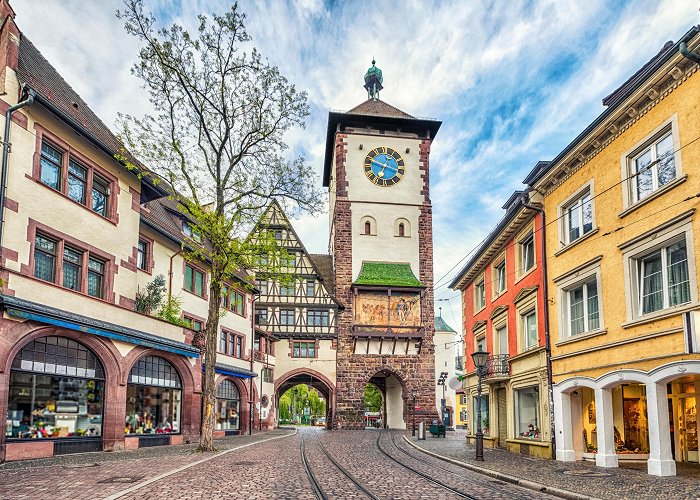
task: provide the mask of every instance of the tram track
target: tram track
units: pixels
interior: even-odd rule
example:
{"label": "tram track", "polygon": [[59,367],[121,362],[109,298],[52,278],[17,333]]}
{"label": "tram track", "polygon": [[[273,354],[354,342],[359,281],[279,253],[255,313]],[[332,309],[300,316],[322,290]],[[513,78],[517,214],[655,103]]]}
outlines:
{"label": "tram track", "polygon": [[[327,459],[339,471],[358,489],[368,497],[373,500],[381,500],[374,493],[367,488],[353,475],[346,469],[332,456],[321,442],[319,434],[316,432],[316,440],[319,448]],[[313,471],[308,459],[306,452],[305,434],[302,434],[301,449],[302,461],[314,493],[319,500],[323,500],[334,497],[328,496],[321,486]]]}

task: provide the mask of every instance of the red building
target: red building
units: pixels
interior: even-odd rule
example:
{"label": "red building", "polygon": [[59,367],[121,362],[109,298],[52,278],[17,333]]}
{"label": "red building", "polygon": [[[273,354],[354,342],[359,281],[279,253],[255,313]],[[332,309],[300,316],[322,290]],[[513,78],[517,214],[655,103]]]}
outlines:
{"label": "red building", "polygon": [[462,292],[466,360],[464,385],[467,404],[469,440],[473,440],[476,430],[477,386],[478,382],[472,358],[473,351],[480,350],[490,353],[486,373],[482,380],[481,415],[481,426],[485,436],[485,446],[502,447],[518,453],[526,453],[541,457],[551,457],[551,433],[547,362],[547,326],[543,238],[543,217],[537,206],[531,205],[526,192],[516,190],[504,206],[506,214],[449,286]]}

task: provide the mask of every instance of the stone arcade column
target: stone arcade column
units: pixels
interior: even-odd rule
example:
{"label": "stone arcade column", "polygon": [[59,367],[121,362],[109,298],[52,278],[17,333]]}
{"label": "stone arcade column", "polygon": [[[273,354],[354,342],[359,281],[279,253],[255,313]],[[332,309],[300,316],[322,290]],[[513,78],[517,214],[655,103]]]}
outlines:
{"label": "stone arcade column", "polygon": [[670,427],[666,387],[665,383],[648,382],[646,387],[650,453],[648,461],[648,474],[660,476],[676,476],[676,464],[672,456],[670,434]]}
{"label": "stone arcade column", "polygon": [[597,436],[598,453],[595,455],[596,465],[602,467],[613,468],[618,467],[618,458],[615,449],[612,397],[611,389],[595,389]]}
{"label": "stone arcade column", "polygon": [[554,401],[556,438],[557,445],[556,456],[556,460],[568,462],[576,460],[576,454],[573,445],[572,420],[571,413],[571,394],[561,392],[559,388],[554,388],[554,392],[553,397]]}

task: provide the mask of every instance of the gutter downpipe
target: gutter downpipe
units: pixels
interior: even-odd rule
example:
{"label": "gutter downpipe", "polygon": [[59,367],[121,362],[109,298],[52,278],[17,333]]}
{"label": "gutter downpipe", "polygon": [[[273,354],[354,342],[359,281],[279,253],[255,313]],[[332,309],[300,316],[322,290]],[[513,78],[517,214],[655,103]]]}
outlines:
{"label": "gutter downpipe", "polygon": [[700,64],[700,55],[696,53],[689,50],[687,46],[686,42],[681,42],[679,46],[680,53],[685,57],[694,61],[699,64]]}
{"label": "gutter downpipe", "polygon": [[546,362],[548,385],[549,414],[551,430],[552,459],[556,460],[556,439],[554,419],[553,390],[553,376],[551,360],[551,346],[549,314],[548,280],[547,276],[546,235],[544,233],[546,226],[545,213],[543,209],[529,204],[524,200],[523,207],[533,210],[541,214],[543,235],[542,240],[542,254],[544,306],[545,334],[545,342]]}
{"label": "gutter downpipe", "polygon": [[[254,351],[253,349],[255,333],[255,301],[259,299],[259,295],[257,296],[253,294],[251,302],[251,334],[252,332],[251,342],[250,371],[254,373]],[[249,417],[248,434],[251,436],[254,424],[255,403],[254,398],[254,385],[253,378],[251,375],[249,383]],[[262,390],[262,371],[261,373],[261,392]],[[262,397],[262,391],[260,397]]]}
{"label": "gutter downpipe", "polygon": [[177,252],[170,256],[169,261],[169,272],[168,295],[168,301],[169,303],[172,298],[172,289],[173,273],[173,260],[175,257],[183,252],[183,248],[177,251]]}
{"label": "gutter downpipe", "polygon": [[0,184],[0,248],[2,247],[3,231],[4,233],[5,198],[7,178],[8,164],[10,149],[10,139],[11,117],[14,112],[22,108],[33,104],[36,95],[35,91],[23,84],[21,101],[7,109],[5,113],[5,124],[2,147],[3,145]]}

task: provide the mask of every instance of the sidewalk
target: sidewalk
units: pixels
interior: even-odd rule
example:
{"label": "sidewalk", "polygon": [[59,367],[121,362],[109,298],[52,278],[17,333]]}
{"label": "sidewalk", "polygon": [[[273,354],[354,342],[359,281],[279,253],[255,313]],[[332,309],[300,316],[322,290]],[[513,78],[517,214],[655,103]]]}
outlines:
{"label": "sidewalk", "polygon": [[508,452],[501,449],[484,449],[484,462],[477,462],[474,458],[476,449],[471,445],[467,445],[464,431],[447,432],[447,438],[435,438],[428,434],[424,441],[419,441],[409,433],[405,435],[412,443],[427,451],[496,473],[508,476],[585,496],[604,499],[688,499],[700,497],[700,484],[697,479],[700,474],[700,467],[678,464],[680,476],[670,477],[659,477],[646,474],[646,464],[636,464],[615,469],[600,468],[589,462],[562,462],[532,458]]}

